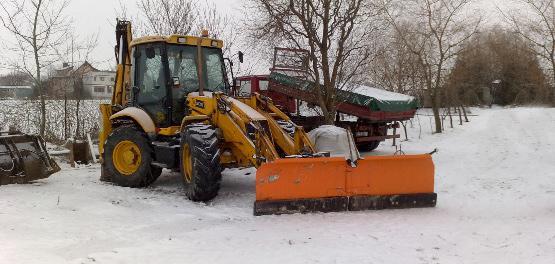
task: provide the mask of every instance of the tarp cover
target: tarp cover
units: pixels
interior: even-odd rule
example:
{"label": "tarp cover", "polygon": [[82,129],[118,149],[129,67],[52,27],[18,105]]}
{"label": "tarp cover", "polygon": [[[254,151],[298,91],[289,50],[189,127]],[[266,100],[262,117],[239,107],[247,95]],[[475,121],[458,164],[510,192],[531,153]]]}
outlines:
{"label": "tarp cover", "polygon": [[349,141],[348,134],[346,130],[342,128],[330,125],[324,125],[312,130],[308,134],[309,138],[314,145],[317,152],[329,152],[331,157],[344,157],[348,158],[350,152],[349,145]]}
{"label": "tarp cover", "polygon": [[[360,86],[348,91],[341,90],[336,94],[347,103],[370,108],[372,111],[395,112],[403,112],[417,109],[418,105],[417,100],[413,97],[380,89],[364,86]],[[311,93],[315,86],[313,82],[303,80],[283,74],[275,72],[270,74],[270,79],[280,84],[306,92],[310,92]]]}

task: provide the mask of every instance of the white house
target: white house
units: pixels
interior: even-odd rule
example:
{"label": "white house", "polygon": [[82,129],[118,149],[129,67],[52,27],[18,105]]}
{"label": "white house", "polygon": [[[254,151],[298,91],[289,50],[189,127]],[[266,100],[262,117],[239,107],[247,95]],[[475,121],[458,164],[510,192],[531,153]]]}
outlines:
{"label": "white house", "polygon": [[102,71],[94,69],[85,73],[83,76],[83,89],[85,93],[89,94],[92,98],[97,99],[107,99],[111,98],[112,94],[113,86],[114,86],[116,73],[113,71]]}
{"label": "white house", "polygon": [[[78,97],[82,99],[109,99],[112,95],[112,91],[115,81],[116,72],[99,70],[94,67],[88,62],[85,61],[79,68],[75,69],[67,63],[64,63],[63,68],[56,71],[54,75],[49,80],[47,88],[48,93],[51,97],[60,99],[69,96],[69,98]],[[81,82],[83,86],[78,86]]]}

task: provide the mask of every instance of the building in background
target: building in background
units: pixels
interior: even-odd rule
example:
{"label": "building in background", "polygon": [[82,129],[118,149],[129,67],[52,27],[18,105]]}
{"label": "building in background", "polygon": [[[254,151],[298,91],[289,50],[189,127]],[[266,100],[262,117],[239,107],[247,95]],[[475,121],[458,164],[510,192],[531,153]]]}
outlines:
{"label": "building in background", "polygon": [[33,91],[33,87],[29,85],[25,86],[20,86],[0,85],[0,98],[3,99],[26,99],[31,97],[34,95]]}
{"label": "building in background", "polygon": [[76,69],[65,62],[61,69],[55,70],[53,75],[49,78],[47,92],[50,97],[60,99],[64,98],[73,99],[110,99],[112,95],[112,91],[115,79],[115,72],[99,70],[94,67],[89,62],[85,62]]}
{"label": "building in background", "polygon": [[91,98],[96,99],[110,99],[112,95],[112,92],[115,81],[116,72],[112,71],[104,71],[98,70],[94,68],[87,63],[91,69],[84,73],[82,78],[83,90],[84,93],[90,95]]}
{"label": "building in background", "polygon": [[57,99],[63,99],[65,98],[70,99],[75,97],[76,85],[77,81],[74,75],[74,67],[69,65],[68,63],[64,63],[62,68],[56,69],[51,73],[46,83],[46,93],[47,97]]}
{"label": "building in background", "polygon": [[22,72],[13,72],[8,74],[0,76],[0,99],[24,99],[33,97],[34,93],[33,84],[33,80],[29,75]]}

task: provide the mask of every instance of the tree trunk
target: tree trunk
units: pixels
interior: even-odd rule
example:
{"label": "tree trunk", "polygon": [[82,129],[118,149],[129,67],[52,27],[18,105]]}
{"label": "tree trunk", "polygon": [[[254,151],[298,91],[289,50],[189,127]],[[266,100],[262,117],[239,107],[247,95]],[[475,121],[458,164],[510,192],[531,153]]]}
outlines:
{"label": "tree trunk", "polygon": [[448,113],[450,121],[450,128],[454,128],[453,124],[453,120],[451,111],[451,107],[449,105],[448,107]]}
{"label": "tree trunk", "polygon": [[465,122],[469,122],[469,120],[465,109],[464,105],[461,105],[461,109],[462,108],[465,120]]}
{"label": "tree trunk", "polygon": [[37,29],[38,31],[38,26],[40,15],[42,0],[40,0],[36,3],[34,3],[35,7],[35,11],[33,23],[32,42],[32,46],[34,55],[36,70],[36,75],[35,82],[39,93],[41,114],[40,127],[40,136],[44,137],[45,133],[46,119],[46,109],[45,104],[44,93],[41,80],[41,67],[39,57],[39,48],[37,40],[38,34]]}
{"label": "tree trunk", "polygon": [[46,123],[46,111],[44,93],[41,80],[41,72],[39,58],[38,53],[38,49],[37,51],[35,47],[35,56],[36,74],[36,78],[35,82],[37,89],[39,93],[40,105],[41,118],[40,123],[39,133],[41,137],[44,137],[45,133]]}
{"label": "tree trunk", "polygon": [[334,106],[330,105],[324,105],[326,106],[322,107],[324,120],[326,125],[335,125],[336,114],[336,110]]}
{"label": "tree trunk", "polygon": [[459,121],[459,125],[463,125],[462,116],[462,111],[460,106],[458,109]]}
{"label": "tree trunk", "polygon": [[555,107],[555,58],[552,54],[551,58],[552,70],[553,70],[552,75],[552,79],[553,83],[552,92],[551,97],[552,95],[552,103]]}
{"label": "tree trunk", "polygon": [[434,117],[435,125],[435,133],[442,133],[442,129],[439,105],[439,96],[436,95],[438,94],[431,94],[431,100],[433,113]]}
{"label": "tree trunk", "polygon": [[[405,122],[401,122],[402,125],[404,129],[405,140],[407,141],[409,140],[408,138],[407,125],[406,120]],[[412,125],[412,119],[411,121],[411,127]]]}
{"label": "tree trunk", "polygon": [[[68,90],[64,91],[64,140],[67,140],[68,136],[68,116],[67,102],[68,104],[67,97],[67,91]],[[68,88],[63,88],[66,89]]]}
{"label": "tree trunk", "polygon": [[[394,125],[393,128],[393,134],[394,136],[398,133],[396,133],[397,124],[396,122],[392,124]],[[392,146],[396,146],[396,138],[394,137],[392,141]]]}

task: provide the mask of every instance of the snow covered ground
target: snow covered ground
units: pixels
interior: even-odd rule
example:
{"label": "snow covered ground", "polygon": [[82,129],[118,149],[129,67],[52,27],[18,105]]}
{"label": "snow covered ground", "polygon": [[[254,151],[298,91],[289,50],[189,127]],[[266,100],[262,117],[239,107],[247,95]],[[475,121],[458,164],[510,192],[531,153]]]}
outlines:
{"label": "snow covered ground", "polygon": [[[166,173],[151,187],[146,189],[122,188],[99,182],[99,167],[66,168],[52,177],[30,185],[0,186],[0,263],[555,263],[555,109],[539,108],[498,109],[475,111],[471,122],[440,135],[431,135],[427,117],[420,117],[423,138],[418,139],[420,127],[417,120],[409,133],[411,141],[402,143],[404,151],[410,153],[428,152],[437,147],[440,151],[433,156],[437,168],[436,189],[439,196],[437,208],[254,217],[251,210],[254,197],[253,169],[226,171],[220,196],[208,205],[190,202],[182,195],[178,175]],[[386,141],[375,154],[391,154],[396,150]]]}

